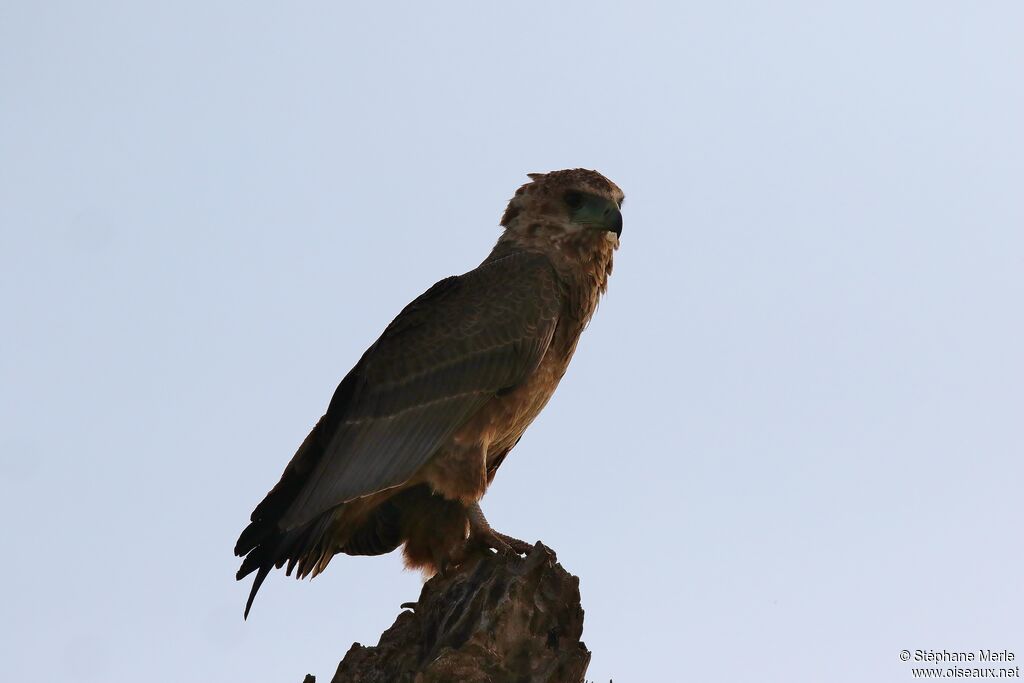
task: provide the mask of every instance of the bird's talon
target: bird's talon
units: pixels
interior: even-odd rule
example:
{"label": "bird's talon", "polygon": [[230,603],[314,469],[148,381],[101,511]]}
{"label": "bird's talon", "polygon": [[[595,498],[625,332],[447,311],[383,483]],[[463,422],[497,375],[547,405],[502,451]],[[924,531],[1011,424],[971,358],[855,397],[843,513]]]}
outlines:
{"label": "bird's talon", "polygon": [[511,551],[519,555],[527,555],[533,550],[534,545],[504,534],[498,532],[494,532],[495,536]]}
{"label": "bird's talon", "polygon": [[485,547],[493,550],[506,557],[517,557],[528,555],[533,546],[517,539],[495,531],[492,529],[488,529],[479,533],[477,537],[478,541]]}

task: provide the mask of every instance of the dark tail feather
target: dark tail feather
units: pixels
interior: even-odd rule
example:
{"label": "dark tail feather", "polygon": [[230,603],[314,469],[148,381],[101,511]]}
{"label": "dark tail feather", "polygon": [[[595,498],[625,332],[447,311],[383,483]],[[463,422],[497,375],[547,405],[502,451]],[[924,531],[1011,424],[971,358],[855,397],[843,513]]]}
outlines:
{"label": "dark tail feather", "polygon": [[303,549],[297,545],[307,539],[303,529],[283,531],[278,528],[277,523],[287,510],[324,452],[320,436],[324,428],[325,418],[321,419],[300,446],[279,481],[252,513],[250,522],[240,534],[234,549],[236,555],[244,558],[236,577],[239,581],[252,572],[258,572],[244,612],[247,617],[257,592],[268,574],[275,566],[280,567],[291,557],[300,554]]}
{"label": "dark tail feather", "polygon": [[[333,396],[327,412],[317,423],[302,443],[283,473],[280,480],[255,509],[250,518],[251,523],[241,532],[235,547],[235,554],[244,558],[237,576],[238,580],[255,570],[257,574],[245,610],[247,616],[260,585],[275,566],[279,568],[290,561],[289,571],[308,554],[318,552],[321,560],[332,547],[330,540],[324,538],[330,525],[332,511],[327,511],[317,519],[298,529],[280,530],[277,525],[302,490],[324,455],[331,436],[336,430],[355,392],[363,381],[358,365],[343,380]],[[301,570],[298,577],[306,576]],[[316,569],[315,564],[306,570]]]}
{"label": "dark tail feather", "polygon": [[234,548],[234,554],[240,557],[244,556],[260,544],[261,540],[268,535],[268,524],[262,520],[258,520],[250,523],[241,533]]}
{"label": "dark tail feather", "polygon": [[246,618],[261,585],[271,570],[288,564],[288,575],[298,562],[300,568],[296,578],[303,578],[313,571],[318,562],[331,555],[331,525],[333,520],[331,510],[301,528],[282,532],[264,523],[252,523],[242,534],[236,547],[236,554],[245,555],[235,578],[241,580],[251,573],[257,572],[245,609]]}
{"label": "dark tail feather", "polygon": [[259,588],[273,568],[286,566],[288,576],[295,568],[297,578],[319,573],[336,551],[352,555],[377,555],[392,551],[405,540],[401,536],[399,507],[391,501],[387,501],[374,510],[361,526],[349,531],[334,526],[336,509],[327,512],[300,528],[283,531],[264,521],[253,522],[242,533],[235,548],[236,555],[244,556],[236,577],[239,581],[252,573],[256,574],[244,613],[247,618]]}
{"label": "dark tail feather", "polygon": [[260,567],[254,581],[245,607],[243,619],[247,619],[249,613],[257,593],[265,579],[270,574],[273,564]]}
{"label": "dark tail feather", "polygon": [[274,567],[274,556],[272,552],[267,552],[269,547],[257,545],[256,547],[249,550],[248,554],[244,559],[236,575],[236,580],[241,580],[254,571],[257,572],[244,610],[244,618],[247,618],[259,588]]}

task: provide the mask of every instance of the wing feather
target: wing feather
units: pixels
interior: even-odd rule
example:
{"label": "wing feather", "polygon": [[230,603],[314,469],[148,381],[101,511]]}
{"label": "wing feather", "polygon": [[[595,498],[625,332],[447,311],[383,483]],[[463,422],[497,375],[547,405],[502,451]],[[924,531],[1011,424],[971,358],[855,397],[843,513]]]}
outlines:
{"label": "wing feather", "polygon": [[272,507],[278,511],[277,528],[283,531],[299,528],[340,504],[403,484],[415,474],[459,427],[496,394],[519,383],[534,370],[550,344],[562,297],[551,263],[542,255],[521,252],[487,262],[469,273],[441,281],[406,307],[371,347],[340,386],[319,426],[321,450],[314,457],[294,458],[281,480],[292,479],[290,501],[278,500]]}

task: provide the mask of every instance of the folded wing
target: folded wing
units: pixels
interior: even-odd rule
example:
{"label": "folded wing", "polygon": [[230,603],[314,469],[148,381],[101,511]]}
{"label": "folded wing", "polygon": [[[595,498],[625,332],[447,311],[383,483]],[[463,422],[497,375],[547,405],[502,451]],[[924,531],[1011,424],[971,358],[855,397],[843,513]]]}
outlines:
{"label": "folded wing", "polygon": [[272,565],[281,566],[306,548],[324,545],[318,536],[329,529],[323,517],[345,502],[402,485],[416,474],[453,432],[495,395],[522,382],[538,365],[550,343],[562,301],[558,281],[548,259],[538,254],[519,253],[486,262],[471,272],[443,280],[405,307],[337,388],[327,412],[288,465],[280,481],[254,511],[251,524],[243,532],[235,549],[238,555],[248,554],[238,577],[260,568],[259,582]]}

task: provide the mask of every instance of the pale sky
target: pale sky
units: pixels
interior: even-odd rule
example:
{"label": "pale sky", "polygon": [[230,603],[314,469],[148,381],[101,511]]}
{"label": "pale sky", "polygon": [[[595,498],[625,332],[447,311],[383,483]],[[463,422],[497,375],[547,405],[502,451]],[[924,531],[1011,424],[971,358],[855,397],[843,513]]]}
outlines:
{"label": "pale sky", "polygon": [[307,671],[326,682],[353,641],[371,645],[421,587],[420,575],[402,570],[400,557],[338,558],[313,583],[270,575],[247,623],[241,616],[249,582],[234,582],[233,541],[353,364],[401,307],[440,278],[474,268],[494,244],[505,203],[529,172],[581,166],[598,169],[625,189],[624,230],[609,290],[556,396],[503,466],[483,506],[496,529],[550,545],[581,582],[591,681],[911,681],[899,650],[1005,648],[1024,659],[1024,502],[1024,5],[1018,2],[752,3],[511,3],[13,2],[0,3],[0,509],[4,522],[0,680],[299,682]]}

